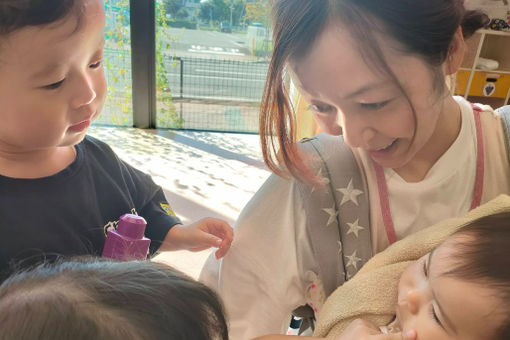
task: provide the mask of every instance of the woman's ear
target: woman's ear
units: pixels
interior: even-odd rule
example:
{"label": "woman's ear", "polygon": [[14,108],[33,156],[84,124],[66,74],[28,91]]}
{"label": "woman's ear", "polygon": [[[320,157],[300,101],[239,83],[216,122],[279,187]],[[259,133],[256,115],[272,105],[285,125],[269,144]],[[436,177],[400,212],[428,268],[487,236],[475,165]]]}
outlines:
{"label": "woman's ear", "polygon": [[449,52],[445,64],[445,74],[450,75],[455,74],[459,69],[463,60],[466,50],[466,46],[462,32],[462,28],[459,26],[454,36],[450,45]]}

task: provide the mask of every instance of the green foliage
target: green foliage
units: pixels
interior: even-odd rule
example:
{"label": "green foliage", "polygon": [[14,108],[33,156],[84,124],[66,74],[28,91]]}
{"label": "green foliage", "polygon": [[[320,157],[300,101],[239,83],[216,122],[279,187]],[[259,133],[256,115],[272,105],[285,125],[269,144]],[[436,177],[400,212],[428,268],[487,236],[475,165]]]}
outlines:
{"label": "green foliage", "polygon": [[200,4],[199,13],[199,17],[203,22],[218,23],[222,21],[230,22],[230,16],[232,13],[232,25],[240,25],[244,18],[245,10],[245,6],[246,0],[209,0]]}
{"label": "green foliage", "polygon": [[269,27],[270,9],[270,5],[269,0],[255,0],[255,2],[247,3],[245,7],[246,13],[245,20],[251,23],[262,23],[265,27]]}
{"label": "green foliage", "polygon": [[175,18],[177,13],[182,9],[182,0],[163,0],[164,11],[172,17]]}
{"label": "green foliage", "polygon": [[164,53],[170,50],[170,42],[174,41],[169,34],[167,23],[165,17],[165,9],[160,0],[156,1],[156,56],[156,88],[158,103],[156,126],[166,126],[174,128],[182,128],[183,122],[177,113],[176,107],[172,101],[172,96],[170,90],[169,79],[168,81],[164,60]]}
{"label": "green foliage", "polygon": [[131,79],[131,60],[129,46],[129,4],[128,0],[111,0],[105,2],[106,21],[105,34],[105,48],[104,57],[105,73],[108,84],[106,100],[102,114],[96,122],[110,125],[133,126],[132,88]]}
{"label": "green foliage", "polygon": [[[105,70],[108,82],[108,93],[104,112],[99,123],[129,126],[133,124],[132,90],[131,71],[129,12],[129,0],[106,0],[105,5],[107,20],[105,31]],[[160,126],[182,127],[182,121],[178,116],[175,106],[172,101],[172,97],[164,63],[163,54],[169,50],[172,39],[169,35],[165,18],[165,9],[158,0],[156,4],[157,37],[156,42],[156,87],[158,103],[157,121]]]}
{"label": "green foliage", "polygon": [[169,27],[178,28],[197,29],[197,23],[186,20],[167,20],[167,24]]}
{"label": "green foliage", "polygon": [[180,19],[184,19],[188,18],[189,15],[187,10],[184,8],[182,8],[178,10],[175,15],[175,18]]}

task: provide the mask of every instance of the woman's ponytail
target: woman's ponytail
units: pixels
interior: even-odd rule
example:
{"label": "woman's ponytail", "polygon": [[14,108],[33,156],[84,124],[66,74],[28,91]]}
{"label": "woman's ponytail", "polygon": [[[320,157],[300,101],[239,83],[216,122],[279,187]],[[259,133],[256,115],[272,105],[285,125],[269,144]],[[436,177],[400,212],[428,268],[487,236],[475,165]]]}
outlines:
{"label": "woman's ponytail", "polygon": [[480,10],[466,10],[461,22],[462,32],[465,39],[466,39],[473,35],[478,29],[486,27],[489,24],[490,20],[487,14]]}

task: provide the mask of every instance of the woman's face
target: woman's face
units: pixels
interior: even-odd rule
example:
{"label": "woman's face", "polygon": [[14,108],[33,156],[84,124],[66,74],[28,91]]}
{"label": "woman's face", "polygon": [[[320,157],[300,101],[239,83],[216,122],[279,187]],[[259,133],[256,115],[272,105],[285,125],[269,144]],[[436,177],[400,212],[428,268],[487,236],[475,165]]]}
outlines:
{"label": "woman's face", "polygon": [[455,242],[448,241],[408,267],[401,277],[398,289],[397,322],[403,331],[415,329],[419,340],[447,340],[460,339],[464,340],[487,339],[491,337],[494,330],[502,323],[503,319],[498,306],[502,302],[497,299],[497,293],[481,284],[468,282],[443,274],[455,268],[456,263],[452,259]]}
{"label": "woman's face", "polygon": [[318,38],[306,56],[290,64],[298,88],[314,113],[319,124],[325,131],[334,134],[342,131],[346,143],[353,148],[359,148],[366,151],[374,160],[384,167],[400,168],[406,165],[416,157],[433,138],[442,112],[443,102],[434,91],[433,75],[426,63],[417,57],[404,55],[391,46],[396,44],[391,40],[378,35],[379,43],[388,63],[412,102],[413,107],[396,84],[367,64],[359,51],[359,44],[355,42],[347,30],[337,25],[330,25]]}

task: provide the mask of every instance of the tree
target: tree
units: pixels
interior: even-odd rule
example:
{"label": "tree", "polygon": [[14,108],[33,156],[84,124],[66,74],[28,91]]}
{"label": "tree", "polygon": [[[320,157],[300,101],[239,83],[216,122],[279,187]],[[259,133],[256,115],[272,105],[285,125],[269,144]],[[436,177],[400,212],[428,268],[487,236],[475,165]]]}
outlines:
{"label": "tree", "polygon": [[232,11],[232,25],[236,26],[240,26],[243,20],[245,13],[245,7],[246,1],[244,0],[229,0],[228,4],[230,8]]}
{"label": "tree", "polygon": [[181,10],[182,6],[182,0],[163,0],[164,8],[166,13],[170,15],[173,19],[177,17],[177,13]]}
{"label": "tree", "polygon": [[246,13],[245,20],[251,23],[255,23],[256,22],[264,24],[265,27],[268,27],[270,14],[270,5],[268,0],[256,0],[245,5]]}
{"label": "tree", "polygon": [[187,10],[184,8],[180,8],[175,15],[175,18],[180,19],[187,19],[189,15]]}
{"label": "tree", "polygon": [[199,18],[204,21],[208,22],[210,21],[215,22],[224,21],[228,21],[230,17],[230,7],[226,4],[224,0],[208,0],[210,1],[200,3]]}

